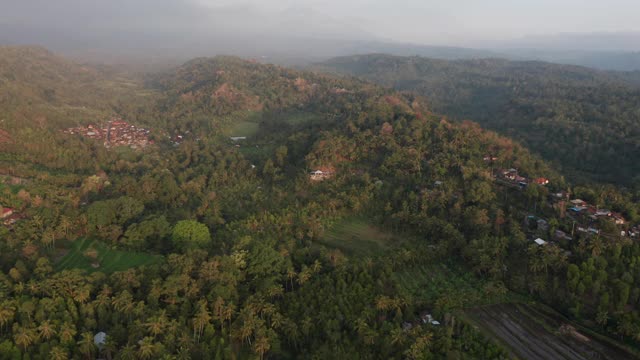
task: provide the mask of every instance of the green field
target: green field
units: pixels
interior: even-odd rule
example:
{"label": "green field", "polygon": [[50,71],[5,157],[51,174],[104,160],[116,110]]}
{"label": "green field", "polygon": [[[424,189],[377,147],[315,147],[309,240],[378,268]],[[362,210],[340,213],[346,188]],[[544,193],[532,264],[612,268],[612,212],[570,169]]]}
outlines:
{"label": "green field", "polygon": [[[138,253],[114,250],[102,243],[94,240],[84,239],[77,239],[68,253],[56,264],[56,271],[75,269],[82,269],[88,272],[98,272],[109,273],[126,270],[130,268],[156,263],[162,260],[162,256],[156,256],[143,253]],[[95,268],[91,265],[91,261],[85,257],[84,252],[92,246],[98,253],[98,257],[99,267]]]}
{"label": "green field", "polygon": [[382,254],[390,247],[392,243],[399,240],[392,234],[376,227],[365,220],[360,218],[348,218],[339,222],[326,231],[320,242],[323,245],[339,249],[351,255],[373,256]]}
{"label": "green field", "polygon": [[[263,120],[263,114],[260,112],[246,112],[237,114],[230,120],[230,124],[226,129],[225,134],[234,137],[255,137],[260,130],[260,124]],[[296,126],[322,120],[322,117],[313,113],[293,111],[281,114],[278,114],[276,121],[279,121],[287,125]]]}
{"label": "green field", "polygon": [[322,120],[322,117],[317,114],[308,112],[291,112],[283,115],[283,119],[287,124],[295,126],[312,122]]}
{"label": "green field", "polygon": [[226,126],[225,133],[227,136],[234,137],[253,137],[258,133],[260,125],[261,117],[262,116],[260,112],[238,112],[229,118],[228,122],[229,126]]}
{"label": "green field", "polygon": [[259,123],[246,120],[244,121],[239,121],[233,124],[229,131],[230,136],[239,137],[251,137],[256,135],[259,130]]}

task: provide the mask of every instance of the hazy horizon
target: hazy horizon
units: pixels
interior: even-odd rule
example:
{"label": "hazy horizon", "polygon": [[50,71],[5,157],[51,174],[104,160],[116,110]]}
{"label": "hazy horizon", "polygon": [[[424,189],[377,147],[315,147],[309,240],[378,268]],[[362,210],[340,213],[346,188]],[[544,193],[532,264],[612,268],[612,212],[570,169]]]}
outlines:
{"label": "hazy horizon", "polygon": [[[519,40],[527,41],[540,36],[554,36],[559,34],[628,33],[640,32],[637,16],[640,11],[640,3],[624,0],[613,0],[608,2],[567,0],[560,1],[544,0],[529,2],[506,0],[495,0],[480,2],[469,0],[457,0],[442,2],[411,0],[381,1],[359,0],[234,0],[115,0],[107,2],[79,0],[58,0],[54,3],[43,0],[26,0],[18,2],[6,2],[0,15],[0,25],[45,30],[57,29],[62,32],[72,30],[85,33],[136,32],[173,33],[198,35],[219,35],[223,32],[229,35],[266,34],[277,36],[289,36],[388,41],[428,45],[472,47],[492,47]],[[621,50],[640,50],[640,44],[613,44]]]}

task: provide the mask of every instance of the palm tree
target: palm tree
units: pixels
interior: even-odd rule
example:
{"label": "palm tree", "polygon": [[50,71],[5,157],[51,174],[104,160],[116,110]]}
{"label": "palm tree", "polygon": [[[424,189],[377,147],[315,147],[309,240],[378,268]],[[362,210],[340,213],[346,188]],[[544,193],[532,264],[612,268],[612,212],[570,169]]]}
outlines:
{"label": "palm tree", "polygon": [[51,350],[49,354],[49,359],[52,360],[65,360],[69,359],[68,353],[67,350],[60,346],[56,346],[51,349]]}
{"label": "palm tree", "polygon": [[403,343],[407,337],[407,336],[404,331],[400,328],[397,328],[392,331],[391,336],[391,343],[394,345],[398,344],[399,345],[403,344]]}
{"label": "palm tree", "polygon": [[290,282],[291,286],[291,290],[295,289],[294,288],[294,284],[293,280],[298,276],[293,268],[289,268],[286,275]]}
{"label": "palm tree", "polygon": [[129,292],[125,290],[122,292],[112,300],[112,304],[115,310],[118,312],[130,315],[133,310],[135,305],[134,306],[133,298]]}
{"label": "palm tree", "polygon": [[104,344],[102,347],[101,352],[104,352],[105,355],[107,360],[111,360],[112,358],[112,354],[118,349],[118,345],[115,341],[111,336],[107,336]]}
{"label": "palm tree", "polygon": [[42,230],[43,226],[44,226],[44,222],[41,216],[39,215],[34,215],[32,218],[32,224],[40,230]]}
{"label": "palm tree", "polygon": [[156,346],[153,341],[154,340],[150,337],[145,337],[144,339],[140,341],[139,346],[137,353],[139,358],[144,360],[152,358],[156,350]]}
{"label": "palm tree", "polygon": [[154,340],[159,335],[163,333],[168,324],[168,319],[166,315],[166,311],[162,310],[159,315],[151,318],[149,320],[145,325],[146,329],[154,336]]}
{"label": "palm tree", "polygon": [[310,278],[311,276],[310,272],[308,268],[304,268],[298,275],[298,279],[297,280],[299,285],[301,286],[305,284]]}
{"label": "palm tree", "polygon": [[83,304],[87,302],[90,298],[90,295],[91,289],[89,285],[87,285],[78,290],[74,292],[73,296],[73,300],[77,302],[78,303]]}
{"label": "palm tree", "polygon": [[271,346],[269,342],[269,339],[264,335],[260,335],[256,340],[254,345],[253,346],[255,352],[259,355],[261,360],[264,359],[264,354],[269,351],[269,350]]}
{"label": "palm tree", "polygon": [[619,323],[617,329],[618,334],[620,335],[622,340],[625,336],[630,336],[633,332],[633,327],[632,322],[628,316],[625,316]]}
{"label": "palm tree", "polygon": [[608,316],[608,312],[606,311],[599,311],[596,316],[596,322],[602,326],[602,327],[606,326],[607,323],[609,318]]}
{"label": "palm tree", "polygon": [[81,334],[81,338],[78,342],[78,347],[81,353],[89,360],[96,349],[94,341],[94,337],[92,333],[88,332],[84,332]]}
{"label": "palm tree", "polygon": [[15,308],[12,304],[12,303],[5,301],[0,306],[0,330],[3,330],[6,325],[13,321],[13,320],[15,313]]}
{"label": "palm tree", "polygon": [[224,308],[222,312],[222,329],[224,329],[224,321],[231,323],[231,320],[235,311],[235,306],[234,304],[230,304]]}
{"label": "palm tree", "polygon": [[72,343],[75,337],[76,333],[77,333],[76,328],[72,323],[66,322],[60,327],[59,334],[60,338],[63,343]]}
{"label": "palm tree", "polygon": [[26,328],[22,326],[18,326],[14,331],[14,340],[17,345],[21,346],[24,352],[30,345],[34,343],[37,337],[36,332],[32,329]]}
{"label": "palm tree", "polygon": [[62,235],[66,238],[68,238],[70,229],[71,229],[72,225],[72,223],[70,219],[66,216],[61,216],[59,225],[59,229]]}
{"label": "palm tree", "polygon": [[206,301],[201,301],[199,304],[199,310],[193,320],[194,336],[197,342],[203,333],[205,326],[209,325],[211,320],[211,316],[208,310]]}
{"label": "palm tree", "polygon": [[42,244],[47,248],[53,248],[55,244],[56,236],[55,238],[55,234],[52,230],[48,230],[43,233],[41,240]]}
{"label": "palm tree", "polygon": [[118,358],[124,360],[136,360],[136,354],[135,347],[132,345],[127,345],[121,349],[118,355]]}
{"label": "palm tree", "polygon": [[56,333],[55,329],[48,319],[46,320],[37,328],[40,338],[47,341],[51,339]]}

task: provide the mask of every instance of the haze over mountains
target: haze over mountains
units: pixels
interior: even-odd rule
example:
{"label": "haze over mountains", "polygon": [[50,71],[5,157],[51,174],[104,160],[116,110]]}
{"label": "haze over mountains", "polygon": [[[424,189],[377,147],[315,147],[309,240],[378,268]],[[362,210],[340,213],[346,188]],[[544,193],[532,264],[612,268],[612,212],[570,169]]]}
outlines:
{"label": "haze over mountains", "polygon": [[466,14],[453,15],[431,11],[421,19],[408,14],[410,9],[398,10],[406,24],[390,25],[391,18],[384,20],[380,15],[386,11],[391,15],[395,12],[382,5],[360,4],[360,15],[346,10],[357,8],[358,3],[346,2],[342,11],[327,7],[321,9],[313,2],[290,3],[282,0],[273,6],[260,5],[249,2],[229,3],[168,0],[154,1],[146,0],[131,2],[120,0],[98,3],[75,0],[61,0],[54,5],[40,0],[32,0],[8,5],[0,16],[0,44],[23,44],[40,45],[83,61],[114,63],[136,60],[147,63],[151,60],[176,64],[193,57],[232,54],[286,64],[302,64],[337,56],[370,53],[386,53],[405,56],[416,55],[445,59],[461,59],[494,57],[521,60],[537,60],[580,65],[611,70],[640,70],[640,32],[550,33],[526,37],[528,29],[501,35],[479,34],[467,30],[464,38],[464,26],[455,23],[466,20]]}

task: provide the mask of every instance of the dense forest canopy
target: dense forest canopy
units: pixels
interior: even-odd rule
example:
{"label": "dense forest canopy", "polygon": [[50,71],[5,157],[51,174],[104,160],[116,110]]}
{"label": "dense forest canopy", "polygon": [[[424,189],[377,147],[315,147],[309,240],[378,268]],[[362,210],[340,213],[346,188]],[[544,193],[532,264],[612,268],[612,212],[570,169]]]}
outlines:
{"label": "dense forest canopy", "polygon": [[640,168],[636,160],[640,154],[640,106],[640,89],[635,81],[637,74],[609,73],[580,67],[536,62],[518,62],[496,59],[448,61],[416,57],[398,57],[383,55],[364,55],[332,59],[319,68],[356,76],[398,89],[414,91],[428,98],[428,104],[435,111],[459,119],[470,119],[521,142],[534,152],[547,159],[578,183],[593,180],[625,185],[637,184]]}
{"label": "dense forest canopy", "polygon": [[[166,73],[152,75],[117,91],[123,102],[100,101],[86,107],[97,112],[69,122],[63,118],[36,126],[36,119],[5,112],[10,126],[0,126],[12,139],[0,143],[0,206],[12,212],[0,226],[0,358],[23,359],[113,358],[118,359],[295,359],[299,358],[390,359],[507,359],[520,352],[493,335],[472,315],[489,304],[517,304],[518,309],[544,313],[580,329],[591,341],[574,352],[637,357],[640,338],[639,244],[631,236],[640,218],[637,195],[610,187],[572,187],[557,170],[519,144],[470,122],[456,124],[428,110],[424,97],[394,91],[360,81],[258,64],[232,57],[198,58]],[[68,125],[108,122],[112,114],[150,131],[151,142],[146,147],[110,146],[83,133],[62,132]],[[578,197],[625,218],[624,225],[607,216],[592,221],[588,214],[567,216],[566,200]],[[69,99],[59,102],[35,96],[34,103],[67,106]],[[84,81],[71,76],[68,89],[80,88]],[[512,167],[519,177],[514,183],[506,177]],[[544,247],[532,241],[538,237],[548,240]],[[15,81],[22,89],[32,82]],[[562,343],[572,335],[556,335]],[[593,232],[574,230],[585,226]]]}

